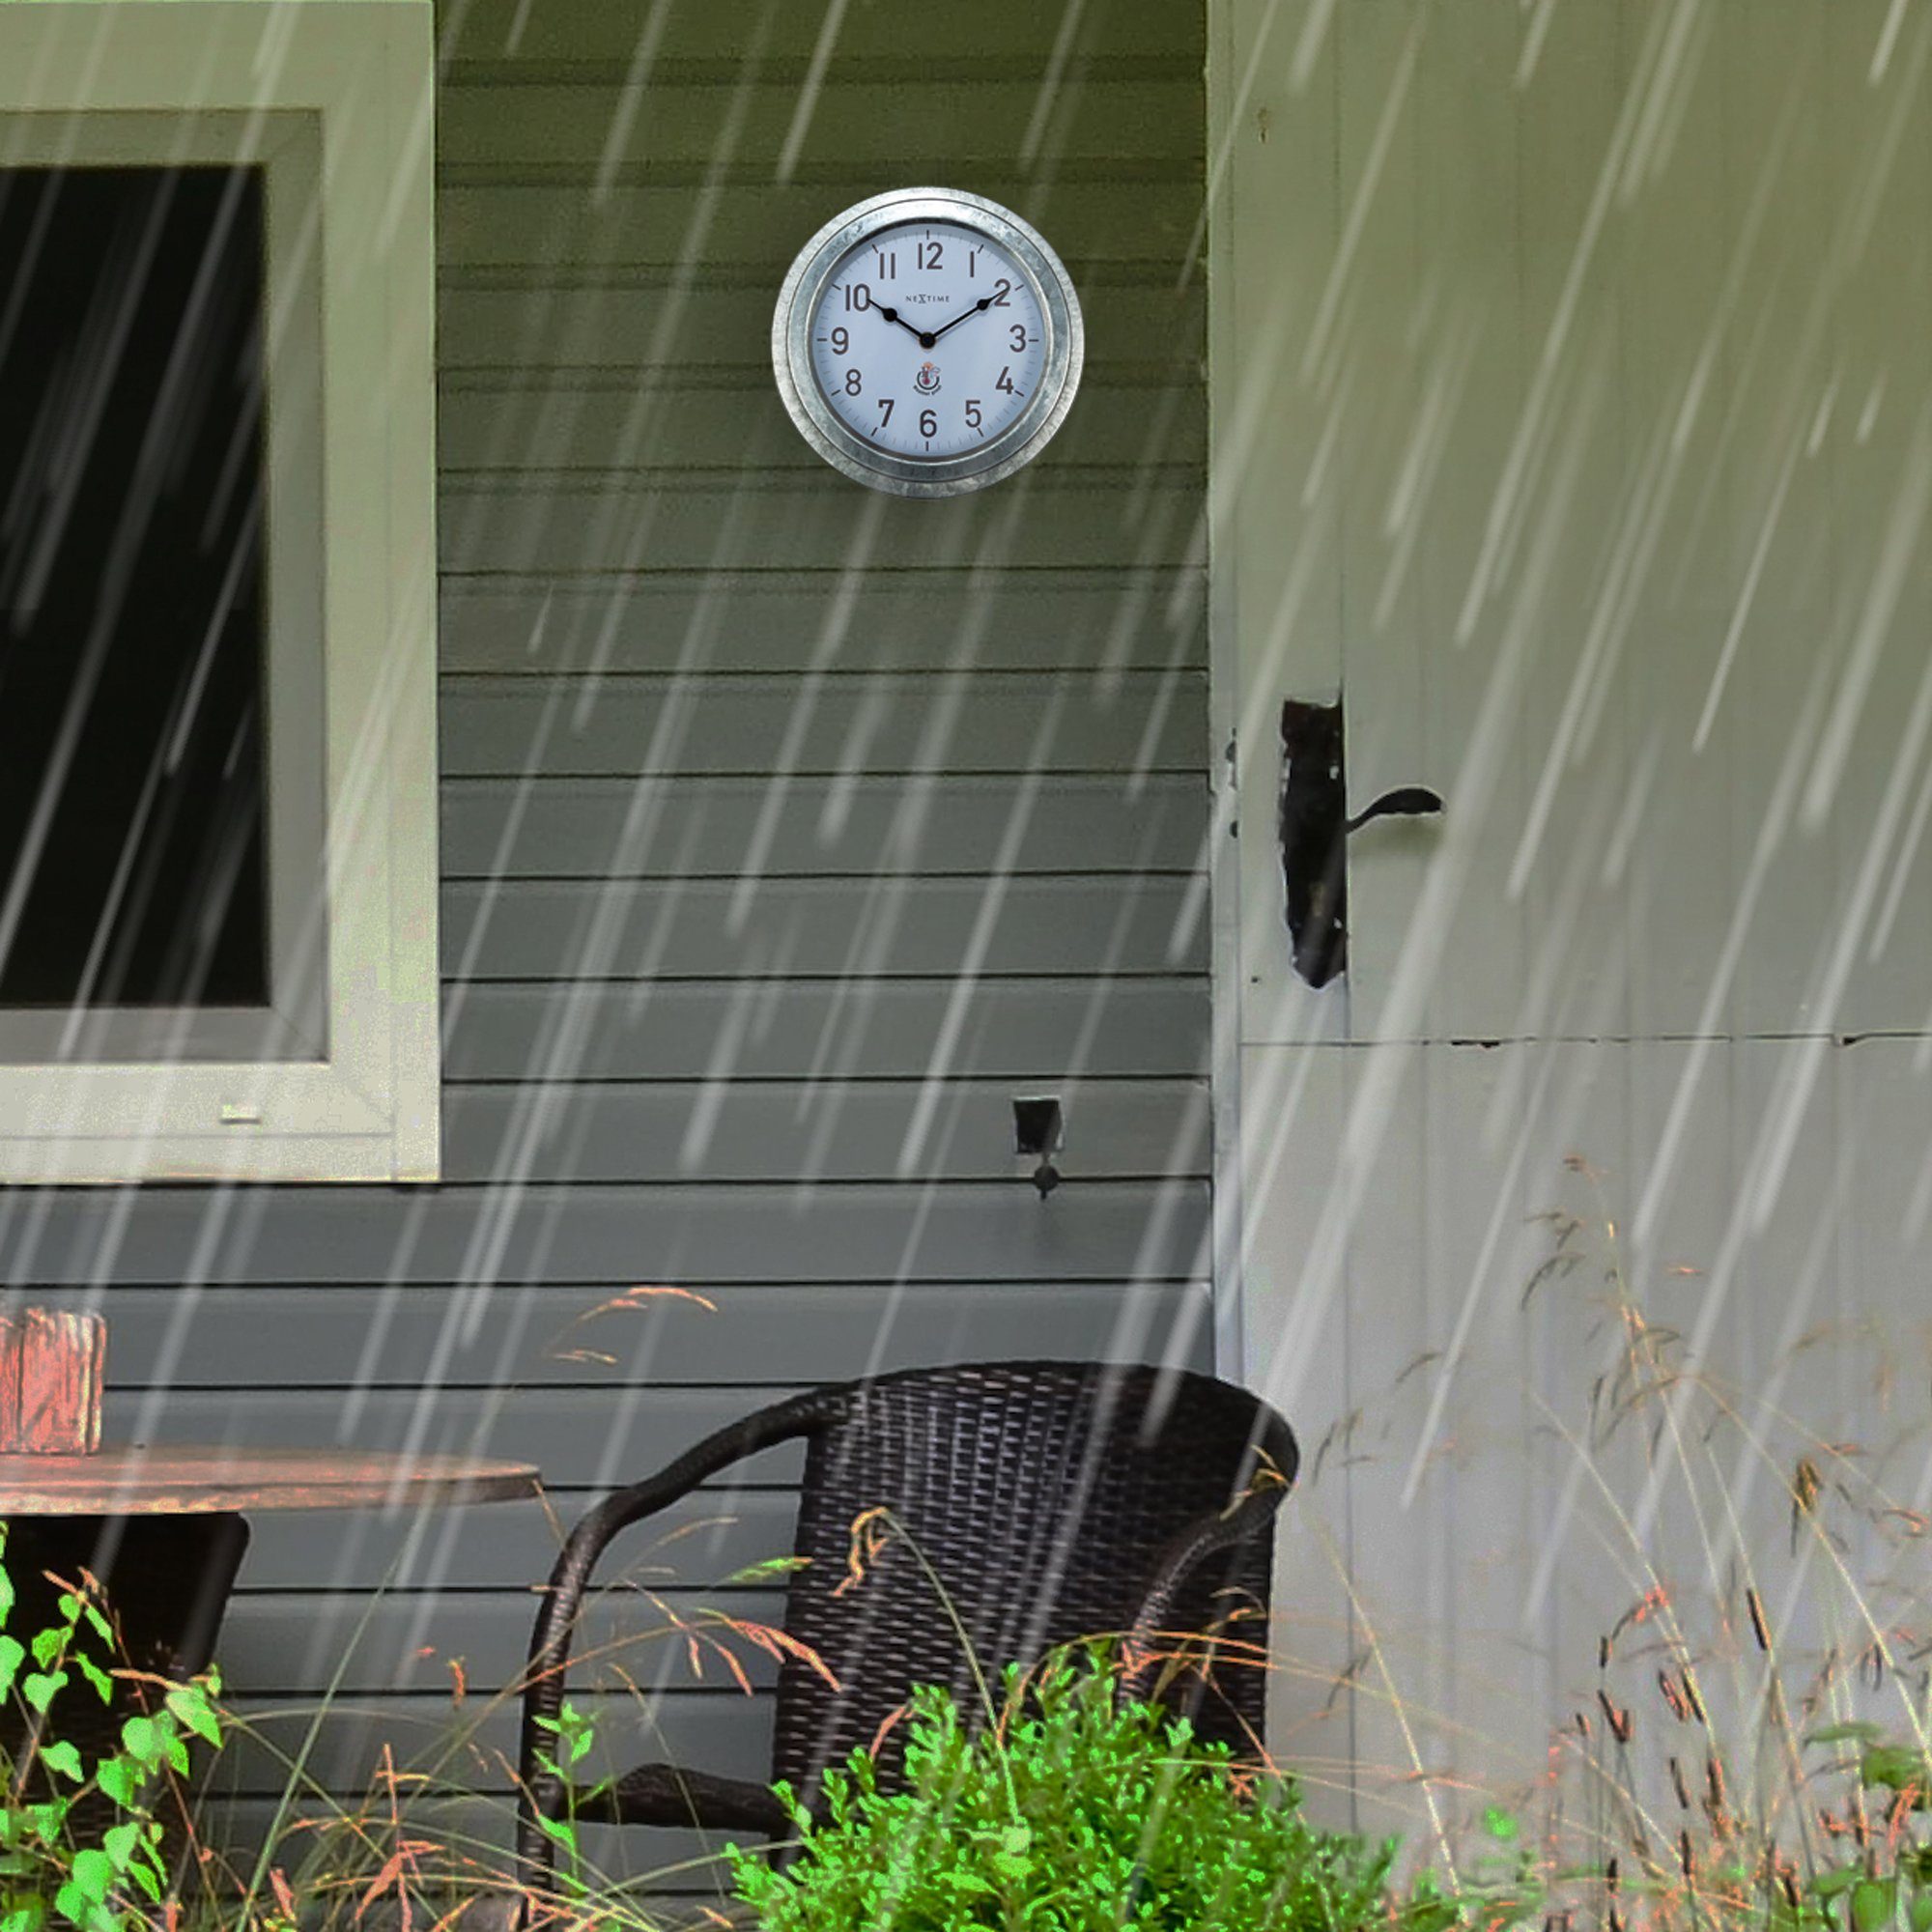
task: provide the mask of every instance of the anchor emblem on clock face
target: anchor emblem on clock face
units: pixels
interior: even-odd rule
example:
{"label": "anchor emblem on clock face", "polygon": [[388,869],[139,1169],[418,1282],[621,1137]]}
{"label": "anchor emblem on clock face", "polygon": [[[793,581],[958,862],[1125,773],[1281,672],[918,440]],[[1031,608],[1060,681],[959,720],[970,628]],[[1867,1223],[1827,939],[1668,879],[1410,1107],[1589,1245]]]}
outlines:
{"label": "anchor emblem on clock face", "polygon": [[931,395],[940,389],[940,369],[934,362],[926,361],[922,364],[915,377],[915,387],[922,395]]}

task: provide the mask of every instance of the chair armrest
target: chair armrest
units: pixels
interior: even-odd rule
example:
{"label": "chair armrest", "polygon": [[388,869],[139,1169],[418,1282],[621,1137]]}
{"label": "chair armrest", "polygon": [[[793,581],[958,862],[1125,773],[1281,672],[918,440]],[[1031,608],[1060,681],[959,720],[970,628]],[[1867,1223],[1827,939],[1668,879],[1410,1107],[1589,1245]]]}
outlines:
{"label": "chair armrest", "polygon": [[1200,1566],[1215,1553],[1265,1534],[1298,1471],[1299,1450],[1288,1424],[1270,1413],[1255,1448],[1255,1463],[1243,1491],[1228,1508],[1196,1519],[1170,1540],[1157,1562],[1129,1636],[1129,1656],[1145,1656],[1154,1650],[1161,1633],[1169,1627],[1175,1603]]}
{"label": "chair armrest", "polygon": [[554,1815],[564,1786],[557,1775],[539,1769],[538,1752],[555,1734],[549,1727],[561,1714],[573,1632],[592,1571],[604,1548],[624,1529],[665,1510],[719,1471],[769,1446],[813,1433],[837,1405],[822,1388],[773,1406],[706,1437],[653,1477],[613,1493],[595,1506],[574,1526],[554,1564],[533,1628],[524,1686],[519,1762],[518,1854],[526,1871],[542,1884],[553,1870],[554,1846],[535,1820]]}

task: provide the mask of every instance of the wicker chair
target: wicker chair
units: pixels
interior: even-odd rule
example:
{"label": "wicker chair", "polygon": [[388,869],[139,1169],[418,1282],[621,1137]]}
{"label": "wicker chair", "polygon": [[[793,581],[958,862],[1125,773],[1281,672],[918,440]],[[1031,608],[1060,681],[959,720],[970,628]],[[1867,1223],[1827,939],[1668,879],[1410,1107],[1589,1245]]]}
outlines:
{"label": "wicker chair", "polygon": [[[523,1715],[519,1854],[533,1884],[548,1883],[554,1851],[538,1816],[788,1835],[792,1827],[767,1785],[654,1763],[574,1798],[538,1762],[563,1700],[572,1635],[595,1561],[613,1537],[750,1454],[799,1437],[808,1444],[794,1553],[808,1560],[788,1582],[785,1630],[828,1663],[841,1689],[790,1659],[779,1672],[772,1772],[811,1802],[820,1771],[872,1739],[917,1682],[948,1684],[964,1702],[972,1681],[957,1636],[918,1560],[895,1536],[856,1588],[840,1596],[855,1517],[885,1504],[940,1579],[986,1669],[1077,1636],[1111,1632],[1211,1632],[1236,1613],[1266,1614],[1274,1510],[1295,1472],[1299,1454],[1288,1424],[1251,1394],[1201,1375],[1059,1361],[1019,1361],[907,1372],[809,1391],[710,1436],[653,1478],[606,1498],[576,1526],[558,1559],[534,1628]],[[1227,1663],[1210,1690],[1193,1674],[1198,1725],[1240,1747],[1261,1734],[1263,1670]],[[890,1787],[898,1770],[895,1733],[880,1755],[881,1781]]]}

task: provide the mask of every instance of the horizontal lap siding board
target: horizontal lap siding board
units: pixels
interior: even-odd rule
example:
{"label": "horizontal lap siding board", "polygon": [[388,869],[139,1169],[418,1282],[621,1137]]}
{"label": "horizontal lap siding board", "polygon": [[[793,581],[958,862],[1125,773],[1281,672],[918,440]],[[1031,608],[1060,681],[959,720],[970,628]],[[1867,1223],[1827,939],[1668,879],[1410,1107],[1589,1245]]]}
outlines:
{"label": "horizontal lap siding board", "polygon": [[[884,63],[905,75],[922,76],[944,61],[974,74],[1008,78],[1029,97],[1054,61],[1145,60],[1174,79],[1197,76],[1204,57],[1202,19],[1194,9],[1148,0],[1092,0],[1074,19],[1070,44],[1063,9],[1040,7],[1033,0],[987,0],[969,8],[922,9],[910,33],[905,9],[883,0],[861,0],[839,11],[826,92],[832,94],[841,71],[862,72]],[[513,72],[551,65],[628,71],[638,52],[638,10],[607,7],[598,0],[554,0],[536,7],[524,0],[473,0],[441,15],[442,46],[449,73],[459,79],[476,66]],[[819,53],[828,13],[818,0],[789,0],[772,7],[709,0],[669,0],[653,10],[653,60],[661,70],[699,62],[714,78],[741,79],[747,46],[755,39],[759,59],[799,77]],[[1196,126],[1176,128],[1176,152],[1199,154],[1199,99],[1191,109]],[[900,160],[909,166],[920,151],[910,147]]]}
{"label": "horizontal lap siding board", "polygon": [[541,984],[492,982],[468,986],[446,1003],[444,1073],[447,1080],[713,1078],[716,1043],[728,1026],[736,1078],[809,1082],[825,1077],[928,1077],[941,1040],[952,1038],[946,1064],[958,1074],[1026,1080],[1053,1067],[1070,1081],[1091,1073],[1205,1078],[1209,1045],[1208,1011],[1195,976],[1127,980],[1099,973],[1085,979],[926,980],[746,979],[737,982],[647,984],[585,981],[572,986],[564,1003]]}
{"label": "horizontal lap siding board", "polygon": [[[441,690],[442,763],[445,776],[737,776],[848,775],[856,747],[870,774],[1005,773],[1022,777],[1046,761],[1055,773],[1113,772],[1124,791],[1154,771],[1196,772],[1205,730],[1205,680],[1195,669],[1102,673],[918,672],[788,678],[779,675],[606,676],[586,702],[582,679],[447,677]],[[939,696],[956,700],[951,716],[939,717]]]}
{"label": "horizontal lap siding board", "polygon": [[1199,557],[1201,497],[1193,476],[1134,470],[1028,471],[1004,488],[936,503],[886,498],[857,506],[823,474],[752,469],[694,471],[689,481],[632,482],[627,474],[604,486],[577,479],[505,478],[446,481],[440,492],[441,568],[456,575],[548,573],[561,579],[657,568],[724,572],[829,565],[843,569],[1104,566],[1112,559],[1174,567]]}
{"label": "horizontal lap siding board", "polygon": [[[682,262],[696,228],[702,230],[706,271],[737,270],[754,274],[775,262],[781,269],[807,238],[878,179],[883,169],[861,167],[835,183],[774,186],[768,176],[714,189],[703,183],[658,186],[620,185],[593,198],[576,182],[444,186],[438,199],[440,267],[450,271],[512,269],[664,270]],[[977,192],[1009,206],[1049,234],[1076,277],[1095,263],[1145,265],[1152,281],[1165,267],[1171,274],[1191,241],[1202,195],[1189,168],[1160,170],[1148,180],[1131,179],[1140,171],[1122,163],[1122,181],[1062,181],[1042,189],[1007,174],[949,167],[942,185]]]}
{"label": "horizontal lap siding board", "polygon": [[[977,1284],[907,1287],[883,1313],[876,1291],[857,1286],[790,1283],[670,1292],[671,1285],[621,1278],[600,1283],[502,1283],[484,1291],[419,1281],[394,1287],[312,1283],[279,1302],[248,1287],[203,1289],[185,1308],[179,1292],[163,1286],[117,1291],[115,1347],[122,1360],[114,1400],[130,1427],[161,1389],[187,1402],[228,1390],[243,1405],[257,1398],[248,1381],[271,1334],[292,1363],[288,1383],[328,1407],[316,1424],[330,1438],[358,1427],[377,1392],[420,1394],[423,1418],[445,1397],[511,1383],[520,1390],[570,1388],[598,1399],[648,1377],[654,1404],[713,1400],[722,1363],[753,1356],[806,1384],[843,1379],[870,1365],[887,1371],[945,1358],[972,1343],[994,1356],[1104,1350],[1111,1325],[1137,1297],[1125,1281]],[[1199,1283],[1146,1285],[1137,1293],[1164,1333],[1206,1293]],[[161,1384],[141,1381],[140,1368],[160,1358],[173,1332],[185,1337],[180,1367]],[[730,1383],[730,1417],[767,1398],[769,1387],[747,1380]],[[715,1418],[682,1409],[668,1426],[696,1437]],[[551,1472],[557,1483],[576,1481],[560,1463]],[[79,1295],[49,1298],[77,1308]]]}
{"label": "horizontal lap siding board", "polygon": [[1094,670],[1111,679],[1128,670],[1202,669],[1206,665],[1205,606],[1198,569],[1120,568],[980,573],[965,596],[956,571],[843,571],[841,558],[828,558],[815,570],[722,578],[652,569],[648,575],[564,582],[501,574],[441,582],[440,650],[446,674],[659,673],[687,668],[714,672],[797,672],[802,666],[831,670],[1022,672]]}
{"label": "horizontal lap siding board", "polygon": [[[1033,1353],[1208,1360],[1205,496],[1202,18],[1173,0],[1092,0],[1074,12],[1015,0],[909,14],[875,0],[668,0],[646,11],[591,0],[447,0],[439,148],[445,1183],[428,1190],[161,1188],[0,1196],[0,1268],[14,1291],[109,1314],[109,1430],[126,1436],[493,1451],[540,1463],[554,1488],[548,1504],[258,1518],[228,1635],[229,1679],[255,1704],[314,1701],[358,1626],[347,1713],[324,1738],[327,1772],[355,1789],[385,1728],[423,1737],[447,1716],[452,1655],[482,1697],[513,1671],[559,1530],[600,1492],[796,1385],[928,1361]],[[929,180],[992,195],[1039,222],[1081,287],[1090,339],[1086,388],[1050,453],[1005,488],[950,503],[889,502],[834,476],[790,430],[768,370],[770,303],[791,255],[829,214],[885,186]],[[690,1610],[788,1538],[798,1452],[783,1450],[691,1499],[627,1553]],[[711,1770],[755,1776],[768,1739],[767,1664],[753,1699],[679,1658],[663,1704],[671,1743]],[[1011,1147],[1014,1094],[1065,1097],[1065,1184],[1042,1203]],[[240,1765],[238,1815],[261,1819],[273,1761],[258,1748]],[[776,1599],[737,1583],[721,1600],[770,1614]],[[710,1302],[626,1293],[669,1286]]]}
{"label": "horizontal lap siding board", "polygon": [[710,978],[724,970],[952,977],[977,942],[982,970],[1006,974],[1075,974],[1091,957],[1095,929],[1111,932],[1117,973],[1169,973],[1205,964],[1206,932],[1193,881],[1185,878],[1093,879],[1077,876],[1005,880],[995,892],[980,880],[753,880],[750,892],[721,880],[660,886],[647,882],[504,881],[446,886],[441,899],[444,972],[463,980],[600,977]]}
{"label": "horizontal lap siding board", "polygon": [[[89,1194],[60,1194],[8,1231],[0,1258],[12,1277],[40,1287],[172,1283],[382,1282],[404,1270],[410,1280],[542,1279],[689,1282],[859,1282],[1192,1278],[1207,1217],[1206,1182],[1184,1176],[1150,1182],[1068,1183],[1043,1205],[1021,1182],[746,1186],[718,1183],[443,1186],[434,1191],[284,1187],[269,1208],[246,1190],[213,1199],[200,1187],[151,1189],[115,1221],[103,1221]],[[1077,1176],[1069,1123],[1065,1164]],[[116,1373],[110,1310],[110,1376]]]}
{"label": "horizontal lap siding board", "polygon": [[1180,772],[1130,781],[1116,774],[1082,776],[1057,774],[1050,811],[1028,814],[1015,835],[1009,828],[1011,785],[1004,776],[912,773],[857,780],[803,774],[781,786],[782,810],[774,814],[771,779],[697,776],[557,778],[534,788],[510,775],[443,780],[440,849],[444,879],[578,877],[697,878],[738,866],[757,838],[763,877],[984,875],[1002,861],[1010,873],[1190,872],[1202,856],[1199,773]]}

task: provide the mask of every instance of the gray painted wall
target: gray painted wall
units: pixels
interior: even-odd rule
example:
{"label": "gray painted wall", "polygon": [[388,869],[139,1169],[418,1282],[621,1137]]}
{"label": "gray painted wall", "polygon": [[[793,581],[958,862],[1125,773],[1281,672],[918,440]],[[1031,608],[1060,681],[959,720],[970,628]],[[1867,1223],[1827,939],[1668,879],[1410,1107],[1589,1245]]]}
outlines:
{"label": "gray painted wall", "polygon": [[[1196,256],[1204,143],[1200,10],[1167,1],[930,0],[454,0],[442,10],[440,189],[446,1180],[437,1189],[26,1191],[0,1202],[0,1264],[11,1288],[57,1300],[99,1288],[109,1318],[114,1435],[487,1451],[539,1462],[560,1520],[713,1428],[802,1383],[918,1361],[1036,1352],[1208,1355],[1203,291]],[[1087,384],[1065,431],[1028,477],[956,504],[889,503],[821,469],[782,416],[766,360],[770,303],[789,256],[834,212],[885,186],[932,181],[994,195],[1039,223],[1081,287],[1090,340]],[[260,1519],[223,1649],[233,1685],[257,1703],[314,1697],[360,1629],[342,1685],[358,1713],[325,1739],[318,1770],[337,1789],[362,1779],[378,1735],[432,1737],[446,1718],[450,1656],[483,1688],[515,1670],[555,1531],[535,1505],[407,1520]],[[651,1556],[673,1598],[785,1546],[792,1458],[769,1457],[677,1519],[715,1525]],[[661,1743],[721,1772],[760,1769],[766,1714],[715,1663],[696,1685],[681,1650],[660,1645],[631,1667],[669,1667]],[[1066,1098],[1065,1184],[1042,1206],[1011,1157],[1011,1095],[1046,1090]],[[637,1284],[684,1286],[716,1305],[667,1298],[593,1313]]]}

